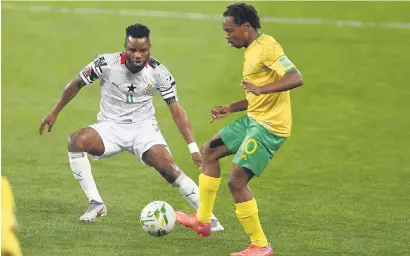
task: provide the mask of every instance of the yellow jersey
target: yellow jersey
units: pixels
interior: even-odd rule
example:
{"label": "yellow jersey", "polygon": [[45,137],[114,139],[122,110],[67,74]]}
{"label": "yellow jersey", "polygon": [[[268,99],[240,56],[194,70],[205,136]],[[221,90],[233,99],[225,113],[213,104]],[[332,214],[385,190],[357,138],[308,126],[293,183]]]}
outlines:
{"label": "yellow jersey", "polygon": [[1,255],[20,256],[22,255],[22,253],[19,242],[15,234],[15,227],[16,223],[15,216],[15,204],[13,194],[10,185],[8,181],[5,177],[1,177],[1,230]]}
{"label": "yellow jersey", "polygon": [[[272,37],[265,34],[261,34],[248,46],[244,54],[243,79],[256,86],[261,86],[278,81],[287,73],[296,68],[292,62],[288,59],[279,43]],[[265,94],[257,96],[251,93],[246,93],[246,98],[248,102],[248,116],[255,120],[270,131],[279,136],[286,137],[290,136],[292,122],[290,96],[289,90],[277,93]]]}

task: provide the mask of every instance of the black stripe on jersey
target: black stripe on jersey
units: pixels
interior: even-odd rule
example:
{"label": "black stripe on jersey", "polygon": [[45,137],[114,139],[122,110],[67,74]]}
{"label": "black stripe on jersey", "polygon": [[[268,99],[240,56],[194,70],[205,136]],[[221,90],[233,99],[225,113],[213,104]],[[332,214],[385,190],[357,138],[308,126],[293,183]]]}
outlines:
{"label": "black stripe on jersey", "polygon": [[91,82],[92,82],[98,79],[98,76],[94,71],[93,69],[91,72],[91,74],[89,78]]}
{"label": "black stripe on jersey", "polygon": [[96,67],[96,68],[100,74],[101,75],[102,74],[102,70],[101,67]]}
{"label": "black stripe on jersey", "polygon": [[149,60],[148,64],[154,69],[158,66],[162,64],[161,63],[152,57],[150,57]]}
{"label": "black stripe on jersey", "polygon": [[174,86],[176,83],[174,80],[171,84],[171,86]]}
{"label": "black stripe on jersey", "polygon": [[172,104],[177,102],[176,97],[174,96],[166,99],[165,98],[165,102],[168,104]]}
{"label": "black stripe on jersey", "polygon": [[103,66],[107,66],[107,64],[104,57],[102,56],[95,61],[94,62],[95,67],[98,68],[102,67]]}
{"label": "black stripe on jersey", "polygon": [[102,75],[102,68],[100,67],[105,66],[107,66],[107,63],[104,57],[102,56],[100,57],[96,60],[94,62],[95,71],[97,74],[98,75]]}
{"label": "black stripe on jersey", "polygon": [[157,89],[162,93],[170,90],[174,87],[172,85],[171,87],[164,90],[159,89],[161,88]]}

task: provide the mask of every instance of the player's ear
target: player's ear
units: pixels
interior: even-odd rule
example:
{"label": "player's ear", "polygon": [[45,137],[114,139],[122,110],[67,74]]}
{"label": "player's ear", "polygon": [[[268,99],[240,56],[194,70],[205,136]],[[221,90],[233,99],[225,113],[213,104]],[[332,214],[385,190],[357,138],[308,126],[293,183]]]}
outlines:
{"label": "player's ear", "polygon": [[248,22],[244,22],[246,23],[241,24],[241,29],[243,33],[246,38],[248,37],[249,33],[250,24]]}
{"label": "player's ear", "polygon": [[244,30],[248,30],[252,27],[251,26],[249,22],[244,22],[242,25],[244,29]]}
{"label": "player's ear", "polygon": [[249,29],[249,23],[247,22],[245,22],[240,25],[240,30],[244,33],[246,33]]}

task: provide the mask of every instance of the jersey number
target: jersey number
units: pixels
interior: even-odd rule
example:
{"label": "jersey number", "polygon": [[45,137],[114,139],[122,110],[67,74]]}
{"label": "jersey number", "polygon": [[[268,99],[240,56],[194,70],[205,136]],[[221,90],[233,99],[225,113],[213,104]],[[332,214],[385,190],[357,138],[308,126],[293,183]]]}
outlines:
{"label": "jersey number", "polygon": [[254,154],[257,149],[258,145],[256,140],[252,138],[248,138],[250,137],[248,136],[247,135],[243,142],[241,146],[242,151],[249,155]]}
{"label": "jersey number", "polygon": [[126,94],[126,103],[129,104],[134,103],[133,100],[133,95],[129,94]]}

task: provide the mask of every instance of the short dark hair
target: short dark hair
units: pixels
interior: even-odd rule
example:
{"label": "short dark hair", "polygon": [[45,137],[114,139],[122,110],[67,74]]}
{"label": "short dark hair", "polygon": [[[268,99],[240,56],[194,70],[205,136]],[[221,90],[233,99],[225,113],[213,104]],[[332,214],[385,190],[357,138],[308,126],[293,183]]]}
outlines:
{"label": "short dark hair", "polygon": [[250,22],[249,23],[254,29],[258,29],[261,28],[260,22],[259,21],[259,17],[255,8],[252,6],[245,3],[234,3],[236,4],[229,5],[226,10],[223,14],[224,17],[231,16],[234,18],[234,22],[236,25],[240,25],[246,22]]}
{"label": "short dark hair", "polygon": [[146,26],[142,24],[137,24],[139,23],[132,25],[131,25],[126,28],[126,37],[127,39],[130,35],[133,38],[145,38],[143,37],[149,38],[150,32],[149,28]]}

